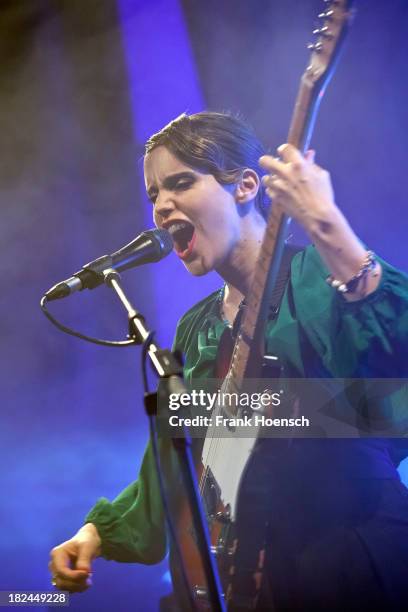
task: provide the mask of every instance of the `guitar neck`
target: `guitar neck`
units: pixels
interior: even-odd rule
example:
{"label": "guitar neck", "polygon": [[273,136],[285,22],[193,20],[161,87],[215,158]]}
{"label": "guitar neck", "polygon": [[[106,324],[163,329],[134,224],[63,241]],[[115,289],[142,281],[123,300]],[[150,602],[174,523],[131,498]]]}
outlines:
{"label": "guitar neck", "polygon": [[[223,387],[225,391],[236,391],[241,389],[245,378],[259,378],[263,357],[263,342],[265,326],[268,318],[272,294],[277,279],[290,220],[278,204],[274,204],[270,213],[249,293],[246,298],[247,305],[241,322],[233,352],[229,371]],[[311,60],[302,76],[289,130],[287,141],[303,152],[308,148],[320,103],[327,85],[333,75],[352,15],[351,8],[352,0],[336,0],[331,2],[326,11],[319,16],[323,22],[322,28],[314,32],[320,36],[315,44],[311,45],[312,51]]]}

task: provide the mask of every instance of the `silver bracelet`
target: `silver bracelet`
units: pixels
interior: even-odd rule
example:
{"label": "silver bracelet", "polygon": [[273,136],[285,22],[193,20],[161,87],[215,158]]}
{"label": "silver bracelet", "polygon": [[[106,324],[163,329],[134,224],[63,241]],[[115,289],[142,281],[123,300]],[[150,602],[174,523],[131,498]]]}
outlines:
{"label": "silver bracelet", "polygon": [[337,279],[330,275],[326,278],[326,282],[341,293],[349,293],[355,291],[360,280],[363,277],[371,270],[375,268],[377,262],[373,251],[367,251],[366,255],[358,271],[348,282],[344,282]]}

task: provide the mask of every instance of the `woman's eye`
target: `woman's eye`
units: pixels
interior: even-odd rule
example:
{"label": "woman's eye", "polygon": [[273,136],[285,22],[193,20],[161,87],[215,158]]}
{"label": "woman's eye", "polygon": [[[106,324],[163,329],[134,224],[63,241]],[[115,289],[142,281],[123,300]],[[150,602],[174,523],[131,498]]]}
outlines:
{"label": "woman's eye", "polygon": [[190,180],[184,180],[186,179],[178,181],[175,187],[177,188],[175,189],[186,189],[190,187],[192,183],[192,181]]}
{"label": "woman's eye", "polygon": [[[184,178],[179,180],[175,183],[173,185],[169,185],[166,189],[176,191],[181,190],[185,190],[191,187],[194,182],[194,180]],[[148,198],[153,205],[154,205],[158,196],[159,195],[155,193],[151,193],[148,197]]]}

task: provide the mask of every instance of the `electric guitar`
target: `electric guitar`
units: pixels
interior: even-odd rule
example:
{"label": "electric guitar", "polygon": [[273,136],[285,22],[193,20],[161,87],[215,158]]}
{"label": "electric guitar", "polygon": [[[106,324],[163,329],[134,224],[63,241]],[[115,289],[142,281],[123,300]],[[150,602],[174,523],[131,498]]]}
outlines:
{"label": "electric guitar", "polygon": [[[242,435],[237,428],[226,426],[220,432],[220,426],[209,427],[202,451],[201,462],[198,468],[199,486],[211,536],[212,551],[216,557],[228,609],[254,610],[259,595],[264,557],[265,524],[267,520],[266,507],[261,502],[265,494],[261,485],[267,478],[267,461],[260,457],[258,433],[251,428],[251,437]],[[246,380],[260,378],[263,359],[261,348],[272,295],[279,271],[283,249],[290,220],[275,203],[270,213],[246,307],[242,315],[228,370],[220,390],[222,394],[240,393]],[[287,141],[304,153],[308,148],[319,106],[326,87],[333,74],[352,16],[352,0],[326,0],[325,10],[318,16],[320,25],[313,33],[316,41],[309,46],[311,53],[310,60],[302,76],[288,135]],[[187,509],[181,509],[178,531],[189,583],[198,610],[209,610],[206,582]],[[176,590],[183,587],[177,566],[173,565],[172,572]],[[242,417],[242,409],[238,406],[229,406],[227,412],[229,417]],[[211,416],[226,414],[226,406],[218,405]]]}

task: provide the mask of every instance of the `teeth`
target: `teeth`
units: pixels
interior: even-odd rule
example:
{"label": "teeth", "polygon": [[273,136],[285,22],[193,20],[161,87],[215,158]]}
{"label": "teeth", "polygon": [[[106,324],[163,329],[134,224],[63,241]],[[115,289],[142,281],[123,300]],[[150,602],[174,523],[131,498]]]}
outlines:
{"label": "teeth", "polygon": [[169,226],[167,229],[171,235],[172,235],[179,230],[187,227],[187,223],[181,222],[177,222],[179,223],[175,223]]}

